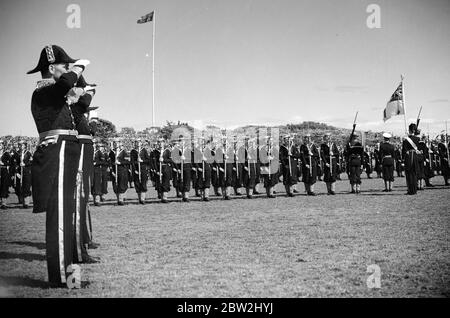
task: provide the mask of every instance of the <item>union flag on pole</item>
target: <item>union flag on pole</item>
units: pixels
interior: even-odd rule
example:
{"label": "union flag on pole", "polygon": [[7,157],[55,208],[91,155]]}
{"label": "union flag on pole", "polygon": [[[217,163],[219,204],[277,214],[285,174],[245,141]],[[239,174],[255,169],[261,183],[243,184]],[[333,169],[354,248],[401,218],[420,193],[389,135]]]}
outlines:
{"label": "union flag on pole", "polygon": [[389,119],[394,116],[406,114],[405,113],[403,95],[403,83],[400,83],[400,84],[396,90],[391,97],[384,110],[383,115],[383,119],[385,123],[388,119]]}
{"label": "union flag on pole", "polygon": [[154,11],[152,11],[152,12],[143,16],[139,19],[137,21],[138,25],[139,24],[145,23],[153,21]]}

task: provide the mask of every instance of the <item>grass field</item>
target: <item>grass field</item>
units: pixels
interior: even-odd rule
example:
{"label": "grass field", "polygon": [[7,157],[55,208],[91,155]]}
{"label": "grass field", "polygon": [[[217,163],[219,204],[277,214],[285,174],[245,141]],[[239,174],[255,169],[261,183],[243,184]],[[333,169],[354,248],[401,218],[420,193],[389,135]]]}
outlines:
{"label": "grass field", "polygon": [[[11,208],[0,212],[0,295],[4,297],[260,297],[450,297],[450,291],[450,187],[444,187],[442,177],[436,177],[433,181],[437,187],[423,191],[416,196],[406,196],[405,180],[398,177],[394,192],[386,194],[381,192],[383,185],[382,179],[363,180],[362,195],[348,194],[349,186],[347,180],[337,183],[338,196],[327,196],[324,183],[319,182],[317,197],[307,197],[302,193],[293,198],[286,198],[280,185],[277,199],[258,198],[251,200],[240,198],[229,201],[214,199],[207,203],[194,199],[188,204],[175,200],[169,204],[156,203],[154,190],[150,191],[151,203],[144,206],[137,205],[137,196],[133,189],[128,190],[128,206],[116,206],[110,191],[105,206],[91,208],[95,241],[101,244],[99,249],[89,251],[91,255],[101,257],[102,263],[81,266],[84,288],[78,290],[48,289],[45,255],[45,214],[33,215],[30,210],[16,208],[14,193],[10,198]],[[381,270],[381,289],[368,289],[366,282],[368,277],[367,266],[377,264]]]}

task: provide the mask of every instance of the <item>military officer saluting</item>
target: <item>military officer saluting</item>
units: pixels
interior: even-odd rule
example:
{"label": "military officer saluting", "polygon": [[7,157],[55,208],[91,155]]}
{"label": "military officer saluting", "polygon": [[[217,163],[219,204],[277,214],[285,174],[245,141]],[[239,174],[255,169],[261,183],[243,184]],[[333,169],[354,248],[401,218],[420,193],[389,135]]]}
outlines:
{"label": "military officer saluting", "polygon": [[[52,286],[66,286],[68,271],[73,262],[73,249],[75,245],[73,241],[73,217],[75,213],[76,201],[74,197],[76,186],[80,148],[72,110],[65,97],[76,83],[81,74],[90,61],[85,60],[75,60],[69,57],[61,47],[54,45],[48,45],[41,52],[38,64],[36,68],[28,72],[28,74],[41,72],[42,80],[38,82],[31,101],[31,110],[40,137],[39,144],[33,156],[32,179],[33,213],[39,213],[46,212],[46,252],[49,281]],[[75,64],[69,70],[69,63]]]}
{"label": "military officer saluting", "polygon": [[394,145],[389,142],[392,135],[388,133],[383,133],[384,141],[380,145],[379,151],[379,155],[381,159],[382,169],[382,175],[384,180],[385,186],[384,192],[392,192],[392,187],[394,180],[394,173],[395,153],[395,149]]}

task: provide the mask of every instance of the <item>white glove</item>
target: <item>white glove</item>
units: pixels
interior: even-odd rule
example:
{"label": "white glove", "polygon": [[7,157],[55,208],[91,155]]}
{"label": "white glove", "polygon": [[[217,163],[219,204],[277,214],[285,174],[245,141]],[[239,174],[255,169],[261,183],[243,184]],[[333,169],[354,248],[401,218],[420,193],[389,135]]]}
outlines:
{"label": "white glove", "polygon": [[75,67],[80,67],[84,69],[86,68],[86,66],[90,64],[90,61],[86,59],[79,59],[81,60],[77,60],[73,65]]}
{"label": "white glove", "polygon": [[95,91],[96,89],[97,88],[93,86],[89,86],[89,85],[85,87],[84,86],[84,91],[86,92],[91,91]]}

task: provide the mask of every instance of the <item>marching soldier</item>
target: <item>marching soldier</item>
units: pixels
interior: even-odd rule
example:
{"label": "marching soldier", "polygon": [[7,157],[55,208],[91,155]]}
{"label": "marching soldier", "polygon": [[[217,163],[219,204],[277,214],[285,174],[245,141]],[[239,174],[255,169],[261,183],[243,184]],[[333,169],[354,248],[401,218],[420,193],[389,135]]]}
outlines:
{"label": "marching soldier", "polygon": [[9,152],[4,148],[6,143],[2,140],[0,140],[0,209],[7,209],[6,200],[9,195],[10,179],[9,171],[8,169],[10,164],[11,156]]}
{"label": "marching soldier", "polygon": [[283,177],[283,183],[285,187],[287,196],[292,198],[294,195],[294,185],[296,185],[298,181],[298,172],[297,159],[301,156],[294,144],[292,136],[288,135],[283,137],[283,142],[280,148],[280,158],[281,170]]}
{"label": "marching soldier", "polygon": [[362,170],[364,163],[364,149],[362,145],[359,141],[359,137],[355,134],[352,134],[350,141],[347,146],[346,151],[346,158],[348,170],[350,185],[351,183],[351,193],[359,194],[361,190],[361,176]]}
{"label": "marching soldier", "polygon": [[385,186],[384,192],[392,192],[392,185],[394,181],[394,171],[395,153],[395,149],[394,145],[389,142],[392,135],[388,133],[383,133],[384,140],[385,141],[381,143],[379,149],[379,155],[381,159],[382,167],[382,175],[384,180]]}
{"label": "marching soldier", "polygon": [[254,189],[256,185],[257,179],[257,174],[259,168],[257,164],[258,163],[258,159],[257,155],[258,151],[255,141],[257,141],[253,138],[247,140],[247,149],[245,149],[245,164],[243,174],[243,184],[246,190],[247,198],[252,199],[254,194]]}
{"label": "marching soldier", "polygon": [[160,138],[158,142],[158,147],[154,151],[153,158],[157,160],[157,167],[156,189],[159,194],[162,203],[168,203],[168,194],[170,190],[170,183],[172,172],[172,166],[171,149],[168,147],[166,147],[166,143],[164,139]]}
{"label": "marching soldier", "polygon": [[318,164],[319,152],[316,146],[311,140],[311,136],[308,132],[304,137],[303,143],[300,148],[300,155],[302,166],[302,181],[304,182],[305,188],[307,195],[314,196],[316,195],[314,191],[314,186],[317,180],[317,168]]}
{"label": "marching soldier", "polygon": [[[32,180],[33,213],[46,213],[46,252],[49,281],[52,287],[61,287],[66,285],[68,273],[73,262],[73,217],[75,213],[76,201],[74,197],[76,186],[80,148],[72,110],[66,101],[66,94],[73,88],[81,74],[90,61],[85,60],[75,60],[69,57],[62,48],[54,45],[49,45],[42,50],[38,64],[36,68],[28,72],[29,75],[40,71],[43,79],[38,82],[32,97],[31,106],[32,113],[40,138],[38,147],[33,155]],[[69,63],[74,63],[73,67],[69,69]]]}
{"label": "marching soldier", "polygon": [[134,179],[134,186],[137,193],[140,204],[145,204],[145,196],[147,191],[148,171],[148,167],[150,163],[150,157],[147,151],[143,145],[142,140],[139,139],[135,141],[135,147],[130,152],[131,164],[132,172]]}
{"label": "marching soldier", "polygon": [[26,141],[21,141],[20,146],[21,146],[20,153],[20,174],[21,178],[20,179],[21,186],[20,187],[20,192],[22,199],[24,209],[25,208],[29,208],[31,196],[31,173],[32,159],[32,155],[28,148],[28,145]]}
{"label": "marching soldier", "polygon": [[172,184],[176,191],[176,198],[182,198],[182,202],[189,202],[189,198],[191,175],[191,154],[190,149],[186,149],[184,139],[180,139],[174,142],[174,146],[172,147],[171,156],[173,162],[172,169]]}
{"label": "marching soldier", "polygon": [[116,144],[118,148],[117,148],[115,152],[110,152],[110,162],[114,164],[114,170],[113,189],[116,194],[117,198],[118,205],[123,205],[126,197],[126,193],[128,188],[128,174],[129,156],[124,148],[123,142],[119,139]]}
{"label": "marching soldier", "polygon": [[331,133],[327,133],[324,137],[324,141],[320,147],[320,155],[324,164],[324,180],[327,186],[328,195],[335,195],[335,185],[339,170],[338,163],[339,151],[335,143],[331,142]]}
{"label": "marching soldier", "polygon": [[406,182],[408,189],[407,195],[413,195],[417,194],[417,177],[419,168],[418,165],[418,147],[419,139],[416,135],[417,125],[413,123],[409,125],[409,136],[406,136],[403,141],[402,148],[402,155],[405,160],[405,170]]}
{"label": "marching soldier", "polygon": [[438,145],[438,150],[440,162],[440,166],[441,174],[443,177],[445,182],[445,186],[449,186],[450,171],[450,167],[449,162],[450,158],[449,153],[449,146],[446,142],[446,138],[444,134],[441,135],[441,140]]}
{"label": "marching soldier", "polygon": [[108,169],[109,164],[108,160],[108,156],[105,151],[103,146],[98,139],[95,143],[95,149],[93,162],[94,166],[94,171],[92,189],[92,194],[94,198],[94,205],[99,207],[101,202],[104,202],[104,197],[107,193]]}
{"label": "marching soldier", "polygon": [[268,136],[266,143],[262,145],[259,152],[260,156],[261,165],[261,169],[264,180],[264,186],[266,190],[266,194],[268,198],[275,198],[274,188],[279,180],[278,172],[279,162],[279,150],[274,146],[272,137]]}

